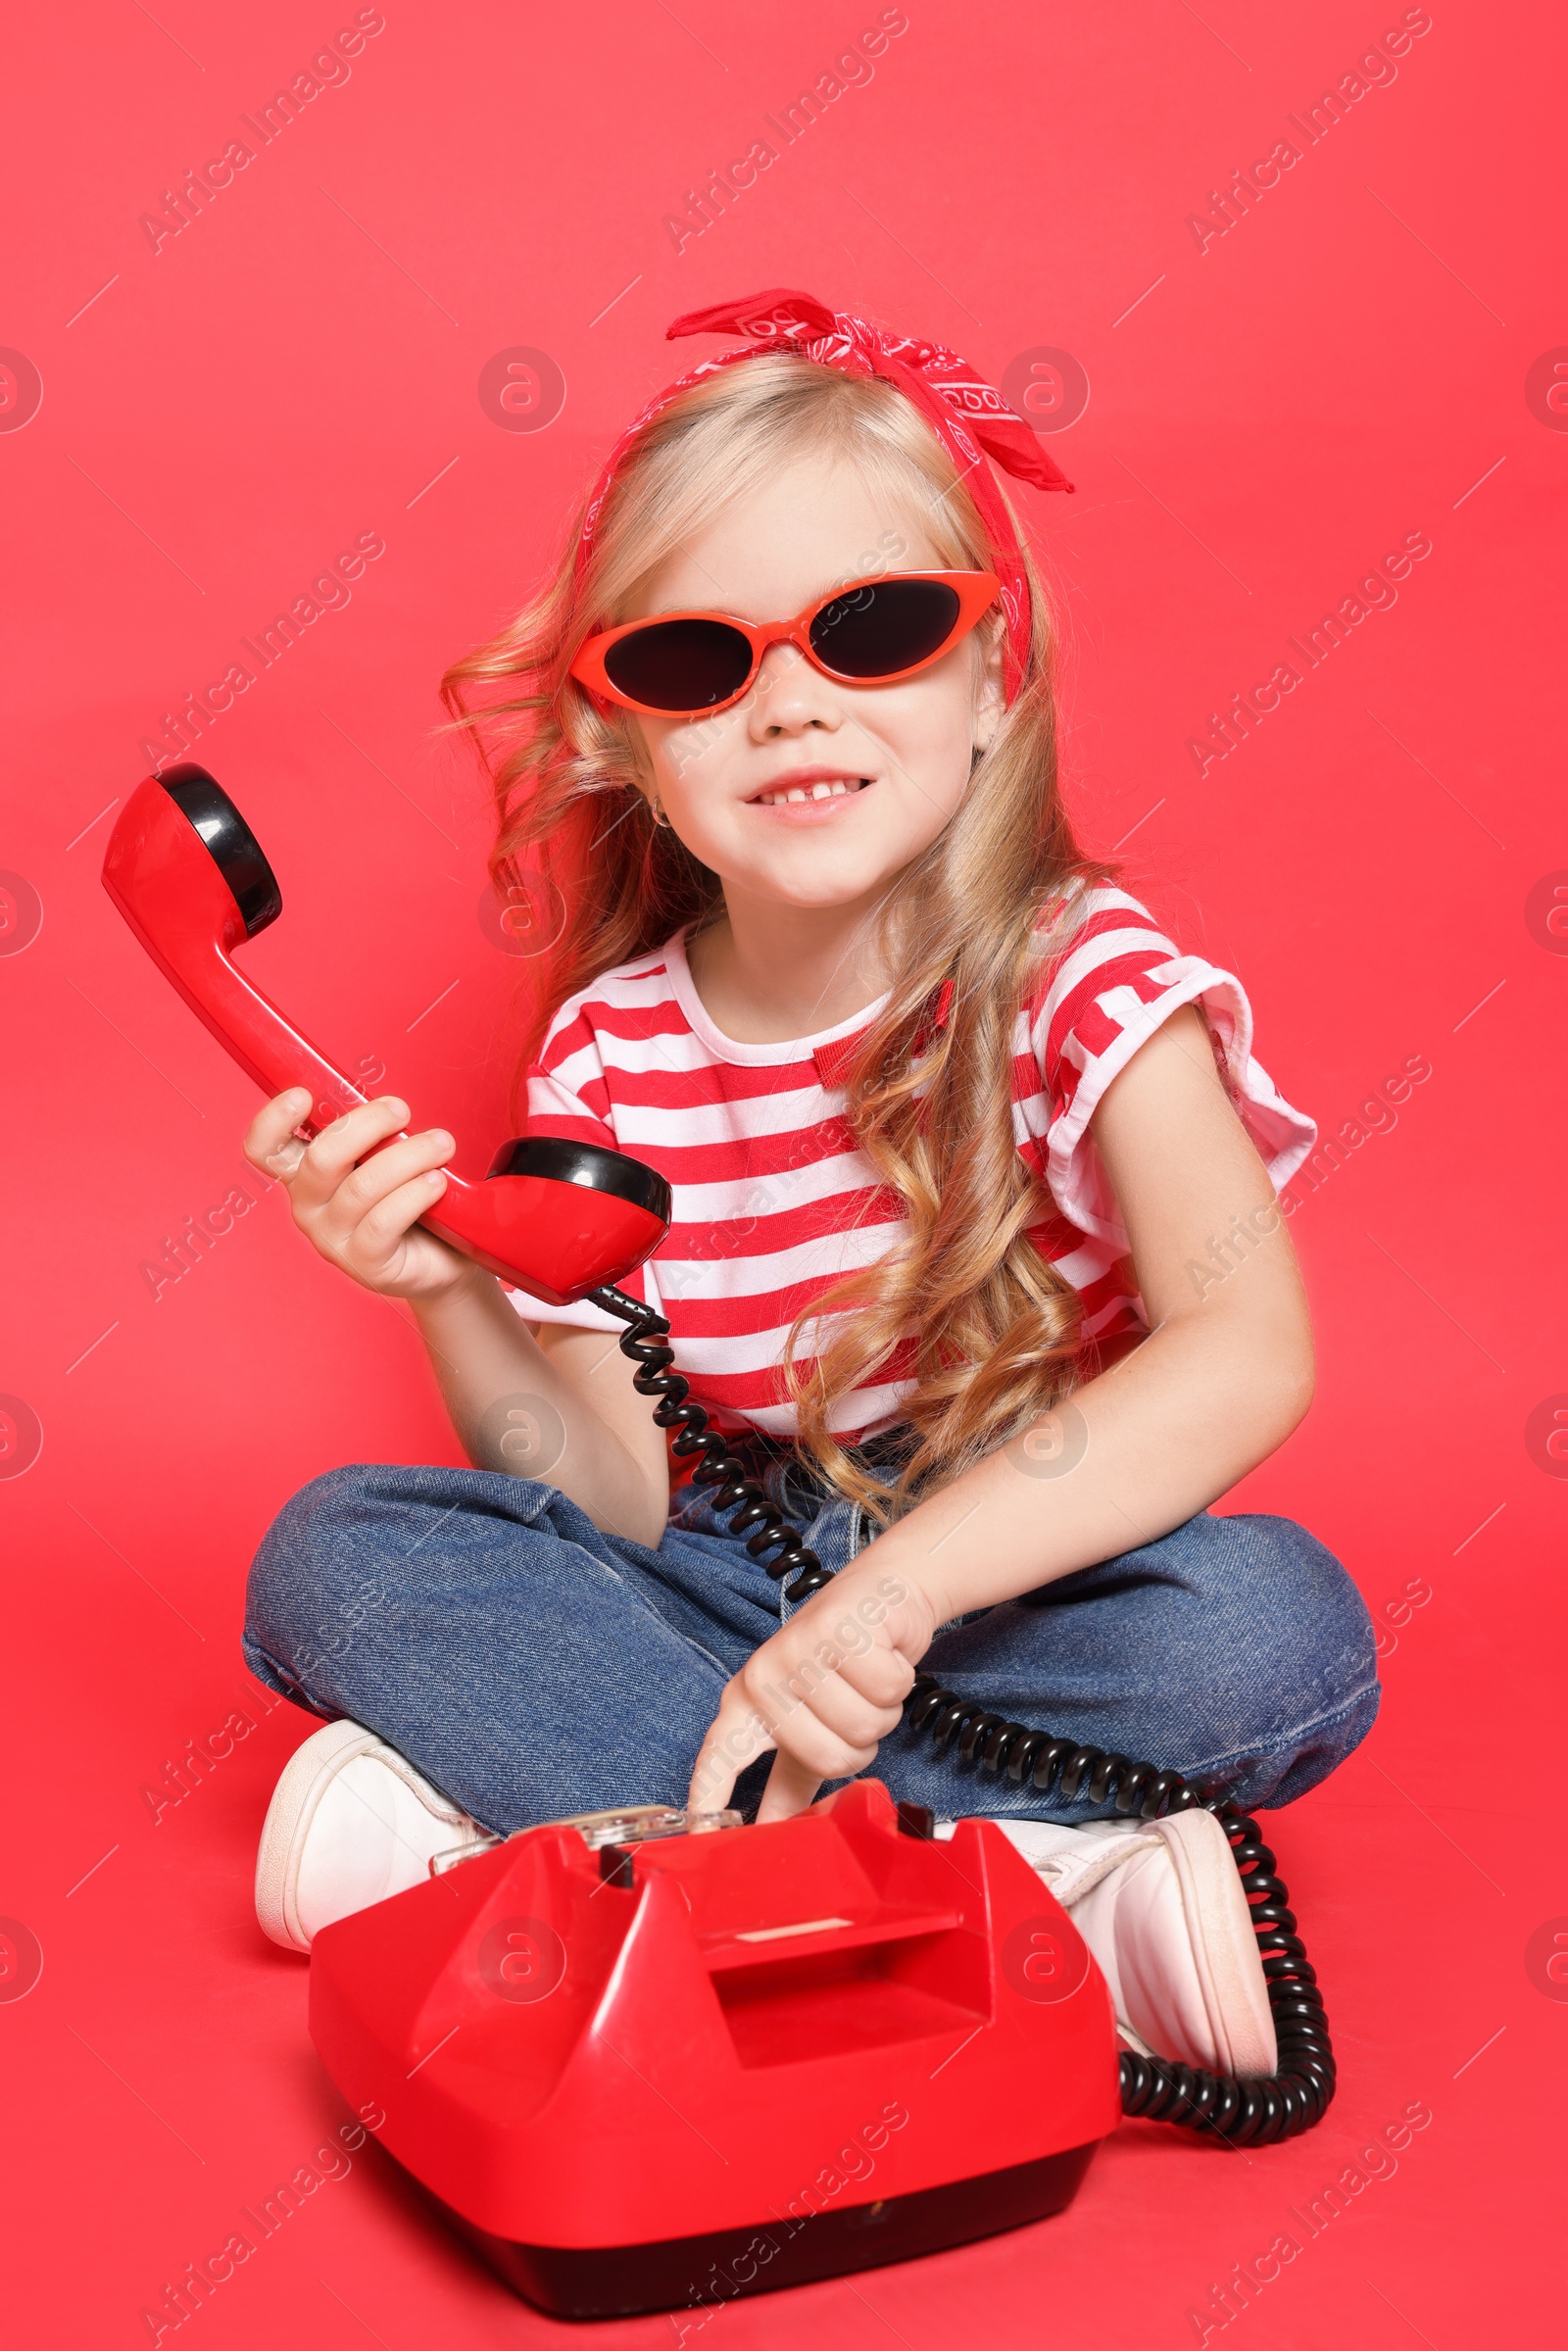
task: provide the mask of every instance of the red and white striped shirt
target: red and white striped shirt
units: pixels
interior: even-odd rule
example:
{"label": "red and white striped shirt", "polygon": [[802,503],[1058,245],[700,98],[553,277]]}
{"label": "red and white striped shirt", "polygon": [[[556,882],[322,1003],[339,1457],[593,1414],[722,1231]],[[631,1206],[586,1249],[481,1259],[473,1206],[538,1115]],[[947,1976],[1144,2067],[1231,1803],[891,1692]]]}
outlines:
{"label": "red and white striped shirt", "polygon": [[[672,1228],[655,1257],[624,1285],[668,1317],[675,1364],[721,1428],[752,1426],[785,1439],[796,1430],[780,1368],[791,1320],[845,1272],[882,1257],[903,1230],[902,1201],[877,1177],[844,1118],[843,1074],[858,1040],[887,998],[831,1030],[785,1043],[738,1043],[714,1027],[692,983],[681,931],[660,948],[606,972],[559,1008],[527,1077],[528,1131],[596,1142],[651,1163],[673,1189]],[[1017,1019],[1013,1051],[1013,1123],[1019,1151],[1042,1185],[1042,1216],[1028,1230],[1037,1249],[1083,1297],[1083,1334],[1107,1361],[1149,1330],[1134,1277],[1127,1234],[1089,1125],[1101,1098],[1140,1045],[1183,1004],[1201,1004],[1227,1090],[1278,1191],[1316,1144],[1315,1123],[1285,1102],[1251,1053],[1251,1008],[1237,977],[1176,948],[1141,904],[1117,889],[1077,890],[1042,913],[1060,922]],[[850,1443],[896,1424],[913,1384],[913,1337],[907,1334],[872,1383],[840,1397],[831,1416],[835,1433]],[[521,1317],[619,1332],[624,1326],[589,1303],[555,1308],[517,1292],[513,1300]],[[797,1346],[803,1368],[817,1344],[808,1323]]]}

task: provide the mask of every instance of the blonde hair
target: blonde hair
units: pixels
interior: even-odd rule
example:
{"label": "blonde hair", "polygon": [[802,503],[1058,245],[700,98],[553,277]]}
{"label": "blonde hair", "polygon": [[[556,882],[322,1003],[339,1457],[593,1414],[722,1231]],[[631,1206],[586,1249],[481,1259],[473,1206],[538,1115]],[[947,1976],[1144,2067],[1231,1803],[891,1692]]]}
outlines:
{"label": "blonde hair", "polygon": [[[1080,853],[1058,792],[1054,622],[1026,547],[1033,618],[1024,678],[944,831],[892,884],[877,920],[892,986],[846,1077],[845,1116],[878,1180],[903,1200],[906,1227],[882,1260],[845,1276],[795,1317],[782,1367],[797,1413],[797,1441],[832,1486],[884,1524],[1015,1435],[1079,1383],[1080,1298],[1025,1236],[1054,1211],[1017,1151],[1011,1102],[1015,1015],[1046,952],[1060,954],[1077,884],[1114,879],[1115,868]],[[566,671],[587,636],[623,616],[641,583],[710,518],[803,453],[846,458],[896,511],[914,506],[945,568],[992,568],[992,552],[979,512],[941,443],[904,394],[883,379],[849,376],[795,354],[770,353],[716,372],[662,409],[627,454],[606,500],[579,596],[572,575],[585,496],[551,577],[512,623],[446,672],[441,691],[456,724],[473,737],[492,775],[499,821],[490,867],[501,888],[520,882],[564,908],[560,935],[539,960],[540,984],[519,1066],[518,1091],[556,1008],[606,970],[658,947],[685,924],[700,932],[724,912],[722,885],[649,809],[646,759],[627,713],[598,708]],[[914,1385],[900,1410],[909,1429],[891,1494],[831,1433],[834,1401],[871,1381],[904,1342],[913,1346]],[[953,982],[947,1023],[923,1049],[924,1015],[942,983]],[[794,1357],[804,1329],[832,1317],[822,1352],[802,1366]],[[1054,924],[1041,920],[1049,901],[1063,907]]]}

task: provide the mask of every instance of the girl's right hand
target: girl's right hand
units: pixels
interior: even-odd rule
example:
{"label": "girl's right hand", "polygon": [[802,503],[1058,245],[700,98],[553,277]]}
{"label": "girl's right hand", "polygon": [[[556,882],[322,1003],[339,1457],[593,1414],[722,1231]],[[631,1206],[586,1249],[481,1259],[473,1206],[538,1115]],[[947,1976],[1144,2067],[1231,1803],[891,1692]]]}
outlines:
{"label": "girl's right hand", "polygon": [[416,1226],[416,1220],[441,1199],[447,1184],[442,1165],[457,1148],[451,1134],[436,1128],[373,1149],[408,1124],[410,1107],[396,1097],[384,1097],[349,1110],[307,1145],[293,1132],[313,1106],[311,1092],[303,1087],[287,1090],[265,1104],[245,1137],[244,1151],[251,1164],[288,1189],[294,1222],[325,1258],[369,1290],[384,1296],[427,1300],[451,1293],[474,1277],[473,1263]]}

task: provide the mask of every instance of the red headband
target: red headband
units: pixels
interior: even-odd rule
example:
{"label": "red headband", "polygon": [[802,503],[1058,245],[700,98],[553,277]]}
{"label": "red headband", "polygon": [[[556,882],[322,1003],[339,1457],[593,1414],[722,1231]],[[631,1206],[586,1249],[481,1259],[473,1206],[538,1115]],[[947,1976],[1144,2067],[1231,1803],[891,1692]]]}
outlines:
{"label": "red headband", "polygon": [[1043,451],[1035,434],[956,353],[922,339],[885,332],[853,314],[832,312],[810,295],[788,289],[775,289],[679,317],[666,328],[666,340],[700,332],[739,332],[755,338],[751,346],[707,359],[654,397],[621,435],[604,465],[587,508],[575,562],[574,582],[580,588],[604,502],[622,458],[643,428],[673,398],[721,368],[774,349],[793,351],[851,375],[878,376],[895,384],[921,412],[964,477],[991,538],[1005,620],[1004,700],[1010,705],[1022,680],[1030,644],[1031,602],[1017,535],[983,456],[1041,489],[1072,492],[1073,486]]}

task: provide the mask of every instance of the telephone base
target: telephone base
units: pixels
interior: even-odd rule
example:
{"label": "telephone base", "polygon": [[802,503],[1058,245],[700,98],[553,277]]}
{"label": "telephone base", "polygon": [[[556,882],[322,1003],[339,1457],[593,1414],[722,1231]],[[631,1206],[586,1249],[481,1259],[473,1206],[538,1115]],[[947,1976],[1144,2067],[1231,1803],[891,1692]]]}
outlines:
{"label": "telephone base", "polygon": [[576,2320],[605,2319],[666,2310],[688,2310],[705,2319],[726,2301],[934,2253],[1050,2217],[1069,2205],[1085,2175],[1098,2141],[1046,2157],[887,2199],[781,2216],[768,2213],[756,2225],[641,2244],[581,2248],[518,2243],[491,2235],[443,2206],[443,2216],[515,2292],[551,2316]]}

